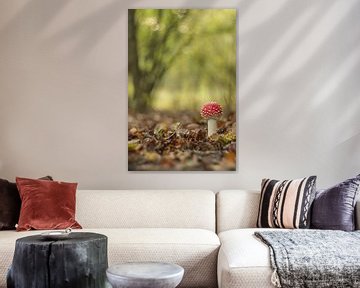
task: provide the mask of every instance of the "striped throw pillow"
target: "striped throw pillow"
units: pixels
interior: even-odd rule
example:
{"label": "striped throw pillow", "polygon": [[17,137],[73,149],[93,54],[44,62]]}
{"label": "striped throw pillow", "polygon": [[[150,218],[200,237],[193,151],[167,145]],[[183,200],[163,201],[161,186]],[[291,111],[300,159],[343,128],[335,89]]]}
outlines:
{"label": "striped throw pillow", "polygon": [[268,228],[287,228],[291,229],[296,228],[308,228],[310,223],[310,207],[315,195],[316,185],[316,176],[311,176],[300,179],[288,180],[278,181],[280,180],[263,179],[261,186],[261,195],[257,223],[257,227]]}

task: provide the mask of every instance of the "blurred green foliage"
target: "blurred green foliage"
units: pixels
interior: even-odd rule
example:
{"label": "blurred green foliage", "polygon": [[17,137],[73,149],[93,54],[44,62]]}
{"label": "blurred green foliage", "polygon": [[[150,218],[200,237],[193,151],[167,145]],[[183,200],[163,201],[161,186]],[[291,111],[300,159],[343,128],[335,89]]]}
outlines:
{"label": "blurred green foliage", "polygon": [[129,64],[128,68],[129,74],[128,86],[129,100],[129,107],[132,111],[143,112],[153,109],[160,110],[198,110],[201,104],[210,101],[217,101],[223,105],[225,112],[234,112],[236,102],[236,9],[138,9],[129,11]]}

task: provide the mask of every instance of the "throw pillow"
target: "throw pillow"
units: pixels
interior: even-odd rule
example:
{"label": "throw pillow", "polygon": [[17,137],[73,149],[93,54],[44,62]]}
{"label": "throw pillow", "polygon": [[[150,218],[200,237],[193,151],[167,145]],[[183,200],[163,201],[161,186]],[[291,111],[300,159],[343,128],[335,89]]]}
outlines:
{"label": "throw pillow", "polygon": [[37,180],[17,177],[16,182],[22,202],[17,230],[18,231],[36,229],[34,230],[49,229],[81,228],[80,224],[75,219],[75,206],[76,208],[75,198],[77,183],[70,183],[42,180]]}
{"label": "throw pillow", "polygon": [[312,207],[311,228],[318,229],[353,231],[355,228],[355,207],[356,197],[359,192],[360,180],[360,174],[354,178],[348,179],[327,189],[317,191]]}
{"label": "throw pillow", "polygon": [[311,176],[300,179],[288,180],[278,181],[280,180],[263,179],[261,186],[261,195],[257,223],[257,227],[270,228],[309,228],[309,215],[311,203],[314,198],[316,180],[316,176]]}
{"label": "throw pillow", "polygon": [[[8,181],[4,179],[0,179],[0,230],[15,230],[15,226],[18,222],[21,204],[21,200],[19,194],[16,184]],[[52,176],[47,176],[39,179],[52,180]]]}
{"label": "throw pillow", "polygon": [[19,194],[15,183],[12,183],[4,179],[0,179],[0,230],[8,230],[15,229],[15,226],[18,220],[20,209],[21,202]]}

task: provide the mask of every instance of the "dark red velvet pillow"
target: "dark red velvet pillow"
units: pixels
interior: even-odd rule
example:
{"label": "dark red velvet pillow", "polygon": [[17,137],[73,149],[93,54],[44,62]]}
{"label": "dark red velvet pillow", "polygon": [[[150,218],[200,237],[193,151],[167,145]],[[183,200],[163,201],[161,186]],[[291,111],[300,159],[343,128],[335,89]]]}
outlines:
{"label": "dark red velvet pillow", "polygon": [[69,183],[53,181],[22,178],[17,177],[16,182],[22,203],[20,213],[17,231],[31,230],[52,229],[81,228],[80,224],[75,219],[75,207],[76,205],[75,198],[77,183]]}

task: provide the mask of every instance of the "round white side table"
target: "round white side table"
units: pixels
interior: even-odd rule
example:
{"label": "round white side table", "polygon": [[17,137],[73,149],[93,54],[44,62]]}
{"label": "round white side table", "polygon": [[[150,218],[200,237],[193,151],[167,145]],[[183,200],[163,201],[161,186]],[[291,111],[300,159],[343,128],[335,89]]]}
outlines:
{"label": "round white side table", "polygon": [[135,262],[129,263],[119,264],[109,267],[106,272],[108,280],[114,288],[176,288],[180,283],[184,274],[184,269],[180,266],[175,264],[158,262]]}

